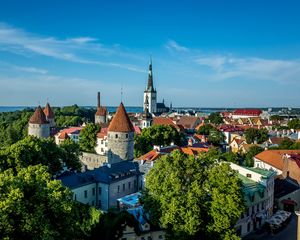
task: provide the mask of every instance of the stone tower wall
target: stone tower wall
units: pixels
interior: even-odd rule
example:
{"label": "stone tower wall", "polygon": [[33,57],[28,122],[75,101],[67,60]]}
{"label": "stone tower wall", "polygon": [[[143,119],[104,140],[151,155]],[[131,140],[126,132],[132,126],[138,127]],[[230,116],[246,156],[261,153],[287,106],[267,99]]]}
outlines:
{"label": "stone tower wall", "polygon": [[35,124],[29,123],[28,131],[28,135],[37,136],[35,137],[42,138],[48,138],[50,135],[50,124]]}
{"label": "stone tower wall", "polygon": [[50,123],[50,127],[55,127],[55,122],[54,118],[47,118],[47,121]]}
{"label": "stone tower wall", "polygon": [[95,124],[107,123],[106,122],[106,116],[103,116],[95,115]]}
{"label": "stone tower wall", "polygon": [[132,132],[127,133],[121,132],[108,132],[108,162],[110,163],[114,163],[119,162],[125,160],[132,160],[134,157],[134,133]]}

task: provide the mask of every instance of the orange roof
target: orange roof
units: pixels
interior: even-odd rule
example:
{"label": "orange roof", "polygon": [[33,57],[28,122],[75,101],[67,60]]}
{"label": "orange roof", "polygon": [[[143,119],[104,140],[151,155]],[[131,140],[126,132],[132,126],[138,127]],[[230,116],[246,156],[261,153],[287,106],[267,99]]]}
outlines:
{"label": "orange roof", "polygon": [[108,131],[115,132],[134,132],[134,128],[129,118],[122,102],[121,102],[118,108],[116,113],[113,118],[108,128]]}
{"label": "orange roof", "polygon": [[67,134],[73,134],[74,132],[78,132],[79,135],[79,132],[84,128],[82,127],[69,127],[71,128],[64,129],[59,132],[61,133],[65,132]]}
{"label": "orange roof", "polygon": [[95,115],[100,116],[106,116],[107,115],[107,111],[105,107],[101,106],[99,107],[98,107],[96,112]]}
{"label": "orange roof", "polygon": [[38,106],[35,111],[33,115],[31,117],[29,121],[29,123],[36,124],[48,124],[47,119],[46,121],[46,117],[41,107],[42,106]]}
{"label": "orange roof", "polygon": [[52,112],[52,108],[51,108],[49,103],[47,103],[45,108],[44,111],[45,116],[49,119],[53,119],[55,116],[53,110]]}
{"label": "orange roof", "polygon": [[286,154],[290,155],[291,154],[295,154],[300,153],[300,150],[266,150],[256,155],[255,158],[256,158],[276,168],[280,170],[283,170],[283,155]]}
{"label": "orange roof", "polygon": [[103,138],[107,136],[108,128],[101,128],[100,132],[97,133],[97,138]]}
{"label": "orange roof", "polygon": [[185,128],[189,129],[193,128],[193,127],[195,124],[199,119],[198,117],[188,116],[182,116],[177,123],[177,124],[181,125]]}
{"label": "orange roof", "polygon": [[182,129],[181,128],[180,126],[175,124],[172,120],[171,118],[165,117],[156,117],[153,119],[153,123],[151,124],[156,125],[167,125],[175,127],[178,130]]}
{"label": "orange roof", "polygon": [[61,132],[58,137],[60,139],[69,139],[70,138],[66,132]]}

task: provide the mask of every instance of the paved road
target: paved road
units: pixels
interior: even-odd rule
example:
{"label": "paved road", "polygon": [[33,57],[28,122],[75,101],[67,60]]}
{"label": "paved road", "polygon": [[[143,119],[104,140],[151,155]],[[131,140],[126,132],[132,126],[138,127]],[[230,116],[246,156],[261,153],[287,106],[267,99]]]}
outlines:
{"label": "paved road", "polygon": [[295,214],[293,214],[292,218],[289,224],[283,229],[279,232],[275,234],[271,235],[265,235],[265,234],[261,236],[256,236],[252,239],[259,240],[296,240],[297,236],[297,218]]}

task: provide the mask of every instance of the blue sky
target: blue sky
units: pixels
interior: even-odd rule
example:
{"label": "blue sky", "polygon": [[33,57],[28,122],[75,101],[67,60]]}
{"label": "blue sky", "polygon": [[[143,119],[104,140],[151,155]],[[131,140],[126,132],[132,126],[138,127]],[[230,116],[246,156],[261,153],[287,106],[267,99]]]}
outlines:
{"label": "blue sky", "polygon": [[281,106],[300,107],[300,1],[260,1],[256,0],[246,1],[217,0],[203,1],[155,1],[136,0],[126,1],[74,1],[50,0],[38,1],[0,0],[0,105],[31,105],[44,104],[48,99],[52,105],[67,105],[76,103],[80,105],[95,105],[97,91],[101,91],[103,104],[111,106],[119,104],[121,97],[121,88],[123,88],[123,100],[126,106],[141,106],[147,75],[149,56],[152,55],[154,80],[158,93],[158,101],[164,98],[167,105],[172,101],[174,106],[219,107],[258,107]]}

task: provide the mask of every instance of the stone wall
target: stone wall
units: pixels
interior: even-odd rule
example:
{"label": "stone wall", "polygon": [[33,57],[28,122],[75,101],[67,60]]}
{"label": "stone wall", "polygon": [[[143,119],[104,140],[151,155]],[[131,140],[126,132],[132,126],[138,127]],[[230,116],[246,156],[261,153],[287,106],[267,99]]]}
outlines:
{"label": "stone wall", "polygon": [[107,123],[106,122],[106,116],[103,116],[95,115],[95,124]]}
{"label": "stone wall", "polygon": [[28,131],[28,135],[35,136],[39,138],[48,138],[50,135],[50,125],[48,124],[37,124],[29,123]]}
{"label": "stone wall", "polygon": [[107,160],[107,156],[103,155],[96,154],[92,153],[83,152],[81,158],[80,156],[80,160],[83,166],[87,168],[89,170],[93,170],[94,168],[98,168],[102,166],[103,166],[103,164],[108,162]]}
{"label": "stone wall", "polygon": [[119,162],[125,160],[132,160],[134,157],[134,133],[132,132],[127,133],[119,132],[108,132],[108,162],[110,163],[114,163]]}

